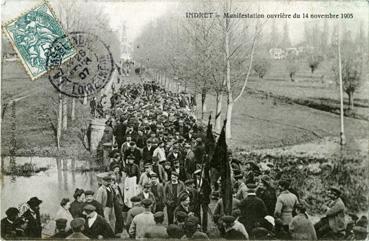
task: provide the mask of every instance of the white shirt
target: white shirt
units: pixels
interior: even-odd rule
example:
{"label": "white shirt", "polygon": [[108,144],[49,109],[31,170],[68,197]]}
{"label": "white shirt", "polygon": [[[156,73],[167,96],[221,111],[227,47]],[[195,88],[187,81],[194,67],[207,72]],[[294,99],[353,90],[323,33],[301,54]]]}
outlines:
{"label": "white shirt", "polygon": [[88,226],[91,227],[95,221],[97,217],[97,213],[95,211],[94,214],[91,218],[88,219]]}
{"label": "white shirt", "polygon": [[149,193],[147,193],[143,192],[144,198],[147,199],[149,198]]}

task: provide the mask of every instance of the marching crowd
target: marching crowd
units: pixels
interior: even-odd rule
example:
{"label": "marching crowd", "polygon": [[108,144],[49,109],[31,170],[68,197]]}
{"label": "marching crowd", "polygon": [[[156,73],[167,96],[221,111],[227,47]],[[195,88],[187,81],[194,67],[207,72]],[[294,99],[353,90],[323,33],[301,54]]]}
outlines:
{"label": "marching crowd", "polygon": [[[99,186],[97,190],[84,190],[77,188],[73,195],[73,200],[63,198],[55,215],[56,233],[49,239],[107,239],[120,238],[125,231],[133,239],[167,239],[209,239],[212,235],[208,219],[211,218],[217,228],[220,237],[232,240],[263,239],[292,239],[297,240],[340,239],[362,240],[366,238],[368,221],[366,216],[358,217],[352,216],[349,222],[345,215],[345,205],[341,198],[342,190],[331,186],[325,214],[315,226],[306,212],[306,206],[291,187],[291,179],[275,180],[271,172],[262,170],[255,162],[242,163],[231,157],[233,193],[232,212],[226,214],[218,181],[213,175],[211,183],[204,179],[205,133],[203,125],[199,124],[191,110],[196,104],[194,98],[185,94],[168,92],[153,82],[124,85],[110,98],[109,108],[99,108],[99,116],[111,116],[107,122],[104,139],[113,140],[117,147],[111,150],[109,163],[105,163],[107,171],[99,176]],[[35,239],[42,238],[42,227],[40,215],[40,206],[43,202],[37,197],[32,197],[27,203],[27,208],[19,209],[13,206],[7,209],[5,218],[1,219],[1,236],[5,239]],[[212,200],[216,200],[215,209],[208,208]],[[211,187],[212,192],[205,192],[204,185]]]}

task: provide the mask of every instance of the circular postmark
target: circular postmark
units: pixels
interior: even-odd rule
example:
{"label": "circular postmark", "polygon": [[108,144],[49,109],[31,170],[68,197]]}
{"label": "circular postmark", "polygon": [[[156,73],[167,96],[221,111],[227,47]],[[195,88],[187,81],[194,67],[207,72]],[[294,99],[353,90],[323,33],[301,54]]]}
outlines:
{"label": "circular postmark", "polygon": [[[54,87],[59,91],[64,94],[71,97],[80,98],[93,95],[99,92],[110,80],[114,67],[114,63],[112,55],[107,45],[94,34],[83,32],[71,32],[68,37],[64,36],[55,40],[49,50],[48,53],[46,66],[49,71],[49,80]],[[71,59],[62,64],[62,61],[64,54],[68,48],[74,48],[76,49],[76,55]],[[71,44],[67,41],[65,41],[70,38]]]}

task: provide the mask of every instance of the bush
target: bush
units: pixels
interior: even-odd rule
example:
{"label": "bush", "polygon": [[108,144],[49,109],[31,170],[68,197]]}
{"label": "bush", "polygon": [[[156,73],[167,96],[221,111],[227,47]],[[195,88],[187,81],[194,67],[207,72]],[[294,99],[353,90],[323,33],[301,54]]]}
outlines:
{"label": "bush", "polygon": [[253,66],[253,70],[258,74],[258,77],[262,79],[268,71],[270,68],[271,64],[269,60],[270,59],[264,58],[260,58],[262,59],[256,59]]}
{"label": "bush", "polygon": [[314,54],[313,54],[308,57],[308,63],[310,70],[311,68],[311,73],[315,73],[314,72],[318,67],[320,63],[324,60],[324,57],[320,55]]}

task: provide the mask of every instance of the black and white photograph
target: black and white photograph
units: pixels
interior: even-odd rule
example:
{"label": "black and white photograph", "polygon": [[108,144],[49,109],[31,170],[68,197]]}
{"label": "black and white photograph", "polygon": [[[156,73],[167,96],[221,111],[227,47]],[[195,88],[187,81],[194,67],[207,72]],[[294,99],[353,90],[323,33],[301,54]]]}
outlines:
{"label": "black and white photograph", "polygon": [[1,0],[1,156],[0,197],[1,240],[198,240],[369,240],[369,0],[187,0]]}

